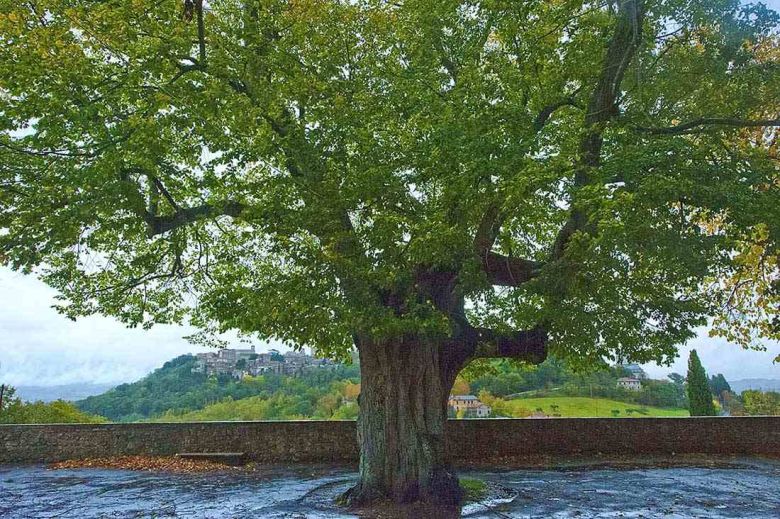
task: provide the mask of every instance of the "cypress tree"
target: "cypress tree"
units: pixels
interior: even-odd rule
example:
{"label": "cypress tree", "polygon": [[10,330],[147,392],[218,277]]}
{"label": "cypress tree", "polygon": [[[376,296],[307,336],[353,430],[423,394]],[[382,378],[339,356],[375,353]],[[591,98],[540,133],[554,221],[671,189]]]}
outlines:
{"label": "cypress tree", "polygon": [[706,373],[698,357],[696,350],[692,350],[690,354],[688,363],[687,386],[687,391],[689,402],[689,410],[691,416],[713,416],[717,415],[713,402]]}
{"label": "cypress tree", "polygon": [[721,398],[724,391],[731,391],[731,387],[725,378],[721,373],[717,375],[713,375],[710,379],[710,389],[713,395],[718,398]]}

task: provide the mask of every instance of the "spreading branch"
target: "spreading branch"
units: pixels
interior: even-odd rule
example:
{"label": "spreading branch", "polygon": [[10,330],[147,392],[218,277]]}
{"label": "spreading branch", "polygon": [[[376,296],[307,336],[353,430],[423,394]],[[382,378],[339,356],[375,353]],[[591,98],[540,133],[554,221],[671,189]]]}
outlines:
{"label": "spreading branch", "polygon": [[210,204],[202,204],[197,206],[185,208],[181,208],[171,215],[161,216],[157,216],[145,211],[144,218],[149,228],[148,235],[151,236],[159,235],[197,221],[224,216],[238,217],[246,207],[245,205],[234,201],[229,201],[218,206]]}
{"label": "spreading branch", "polygon": [[484,212],[476,231],[473,244],[476,254],[481,257],[489,253],[493,246],[497,238],[500,229],[506,216],[505,212],[501,211],[500,198],[492,202]]}
{"label": "spreading branch", "polygon": [[184,3],[182,15],[182,19],[186,22],[190,22],[193,18],[193,14],[197,14],[198,34],[198,43],[200,60],[205,63],[206,53],[205,35],[204,14],[204,9],[203,0],[185,0]]}
{"label": "spreading branch", "polygon": [[178,205],[175,201],[170,193],[160,180],[154,176],[149,176],[154,185],[157,191],[162,194],[174,210],[179,211],[180,209]]}
{"label": "spreading branch", "polygon": [[[497,196],[485,211],[477,229],[474,240],[474,249],[491,284],[497,286],[518,286],[538,276],[543,264],[538,262],[504,255],[491,250],[498,236],[500,229],[506,218],[506,212],[501,210],[503,196]],[[544,127],[555,111],[564,106],[577,106],[575,95],[579,92],[579,88],[575,93],[559,101],[546,106],[541,110],[535,119],[533,125],[534,133],[539,133]]]}
{"label": "spreading branch", "polygon": [[[154,175],[144,169],[136,167],[122,168],[118,173],[119,179],[131,188],[132,198],[134,199],[135,213],[145,221],[148,227],[148,236],[153,237],[198,221],[224,216],[238,217],[246,209],[246,205],[236,201],[228,200],[218,204],[206,203],[191,207],[182,207],[177,203],[162,182]],[[130,179],[133,173],[145,176],[150,179],[150,187],[152,194],[148,201],[148,207],[144,208],[146,204],[143,193],[139,190],[137,184]],[[165,215],[157,215],[156,195],[161,193],[168,202],[173,210],[173,214]]]}
{"label": "spreading branch", "polygon": [[196,4],[198,28],[198,37],[199,53],[200,61],[205,63],[206,59],[206,47],[205,34],[204,11],[203,0],[196,0]]}
{"label": "spreading branch", "polygon": [[505,216],[501,211],[498,203],[493,203],[486,210],[476,232],[474,243],[475,251],[480,260],[483,270],[486,274],[490,283],[497,286],[518,286],[536,277],[542,267],[541,263],[521,258],[507,256],[491,251]]}
{"label": "spreading branch", "polygon": [[543,267],[543,263],[516,257],[507,256],[492,252],[488,252],[481,257],[483,269],[492,285],[516,287],[537,277]]}
{"label": "spreading branch", "polygon": [[547,352],[548,336],[546,330],[539,325],[529,330],[517,331],[503,333],[487,328],[474,328],[476,343],[471,358],[510,358],[524,361],[534,364],[540,364],[547,358]]}
{"label": "spreading branch", "polygon": [[[603,141],[603,133],[607,123],[619,113],[617,103],[622,81],[627,69],[639,48],[644,17],[644,0],[627,0],[620,2],[615,29],[608,47],[597,85],[591,96],[584,121],[585,131],[579,146],[579,157],[575,164],[574,187],[580,188],[588,184],[591,178],[591,172],[600,166]],[[570,238],[578,231],[587,227],[587,217],[583,209],[577,206],[575,201],[567,221],[558,233],[550,257],[554,261],[562,258]]]}
{"label": "spreading branch", "polygon": [[542,109],[536,117],[533,124],[533,128],[536,133],[540,132],[554,113],[554,112],[563,107],[567,106],[578,107],[576,100],[573,95],[564,99],[546,106]]}
{"label": "spreading branch", "polygon": [[721,118],[707,117],[705,118],[700,118],[684,123],[668,127],[638,127],[634,129],[639,132],[656,135],[682,135],[696,133],[703,131],[708,127],[735,127],[740,128],[780,126],[780,119],[747,120],[735,118]]}

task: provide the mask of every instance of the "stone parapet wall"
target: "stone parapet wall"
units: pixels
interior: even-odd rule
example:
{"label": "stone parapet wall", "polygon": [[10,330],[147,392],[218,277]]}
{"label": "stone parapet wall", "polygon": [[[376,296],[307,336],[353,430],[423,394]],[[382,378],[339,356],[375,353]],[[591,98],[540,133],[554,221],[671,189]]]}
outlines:
{"label": "stone parapet wall", "polygon": [[[286,421],[282,422],[234,422],[34,425],[0,425],[0,463],[41,463],[83,458],[128,455],[171,455],[182,452],[244,452],[251,460],[266,463],[317,462],[355,462],[358,458],[355,421]],[[483,461],[488,458],[539,455],[656,455],[691,454],[780,456],[780,417],[717,417],[713,418],[602,418],[584,419],[570,418],[530,419],[456,420],[449,421],[447,444],[452,458],[458,462]]]}
{"label": "stone parapet wall", "polygon": [[682,454],[753,455],[780,456],[780,417],[688,417],[682,418],[573,418],[449,421],[449,448],[452,458],[477,461],[486,457],[548,455],[663,455]]}

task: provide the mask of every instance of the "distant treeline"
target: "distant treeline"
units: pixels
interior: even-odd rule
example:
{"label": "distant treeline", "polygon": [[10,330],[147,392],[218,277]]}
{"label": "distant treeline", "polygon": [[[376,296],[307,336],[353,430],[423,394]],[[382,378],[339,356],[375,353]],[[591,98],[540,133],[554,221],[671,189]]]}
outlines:
{"label": "distant treeline", "polygon": [[780,392],[771,391],[767,392],[755,390],[745,390],[739,396],[732,394],[728,394],[724,396],[725,404],[731,415],[738,416],[753,416],[770,415],[775,416],[780,415]]}
{"label": "distant treeline", "polygon": [[[357,365],[339,365],[328,368],[311,368],[296,376],[269,374],[237,380],[226,376],[215,377],[192,371],[196,361],[195,356],[185,355],[172,360],[137,382],[121,385],[102,394],[76,402],[22,403],[13,393],[13,388],[6,389],[0,423],[98,422],[106,419],[119,422],[148,421],[257,420],[314,419],[353,419],[357,417],[360,374]],[[529,366],[507,361],[495,361],[469,368],[459,377],[453,390],[454,394],[467,393],[501,398],[558,397],[579,396],[605,398],[634,405],[678,409],[687,407],[685,378],[677,374],[670,375],[668,380],[643,380],[640,392],[617,388],[617,379],[631,375],[621,367],[604,367],[597,371],[582,373],[572,370],[562,361],[552,357],[539,366]],[[722,374],[710,378],[710,389],[725,410],[734,415],[780,414],[780,393],[746,391],[740,396],[733,394]]]}
{"label": "distant treeline", "polygon": [[[351,419],[357,416],[357,396],[360,373],[357,365],[340,365],[328,368],[312,368],[295,377],[269,374],[237,380],[227,376],[209,376],[192,370],[197,361],[193,355],[183,355],[168,362],[143,379],[130,384],[123,384],[105,393],[76,402],[79,409],[90,414],[103,416],[112,421],[130,422],[135,421],[235,420],[330,419]],[[642,405],[679,408],[687,405],[682,376],[672,381],[643,381],[643,390],[635,392],[617,388],[617,379],[631,374],[621,368],[607,367],[588,373],[577,373],[556,358],[550,358],[539,366],[519,365],[513,362],[495,361],[480,369],[466,371],[468,391],[475,394],[485,391],[501,398],[525,392],[524,396],[589,396],[609,398]],[[455,393],[460,391],[456,384]]]}
{"label": "distant treeline", "polygon": [[77,408],[73,403],[61,400],[45,403],[40,401],[28,403],[17,397],[13,386],[3,385],[0,389],[0,424],[47,423],[96,423],[105,422],[104,418],[86,413]]}
{"label": "distant treeline", "polygon": [[168,419],[202,409],[209,405],[227,401],[237,401],[251,397],[265,400],[280,395],[287,395],[300,400],[293,404],[287,401],[285,413],[276,413],[273,417],[296,416],[312,416],[317,398],[336,390],[332,387],[334,382],[358,382],[360,369],[355,365],[342,365],[326,368],[311,368],[297,377],[269,374],[237,380],[227,376],[210,376],[192,371],[197,359],[191,355],[183,355],[165,363],[162,367],[137,382],[121,385],[105,393],[87,398],[75,403],[79,408],[86,412],[103,416],[113,421],[139,421],[163,415]]}
{"label": "distant treeline", "polygon": [[619,388],[617,382],[619,378],[632,375],[622,367],[609,367],[605,366],[598,370],[589,372],[577,372],[571,369],[562,361],[551,357],[539,366],[519,366],[510,362],[495,362],[488,373],[471,378],[469,385],[472,393],[477,394],[484,390],[495,396],[506,397],[512,395],[527,397],[562,396],[582,396],[606,398],[648,406],[676,408],[687,408],[687,403],[683,377],[673,373],[668,380],[642,380],[642,389],[637,392]]}

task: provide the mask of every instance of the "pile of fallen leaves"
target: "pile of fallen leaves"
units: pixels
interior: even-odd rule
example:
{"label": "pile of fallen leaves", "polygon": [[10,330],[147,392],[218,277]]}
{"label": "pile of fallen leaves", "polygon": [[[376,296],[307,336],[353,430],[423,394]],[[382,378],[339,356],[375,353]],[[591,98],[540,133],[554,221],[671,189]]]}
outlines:
{"label": "pile of fallen leaves", "polygon": [[241,468],[208,461],[183,459],[176,457],[148,456],[121,456],[117,457],[97,458],[89,458],[73,460],[68,460],[51,464],[50,469],[101,468],[148,471],[161,471],[185,473],[237,470]]}

